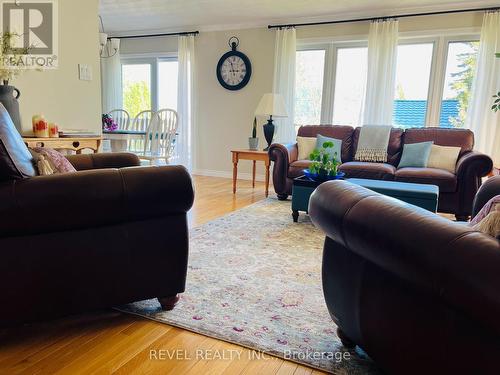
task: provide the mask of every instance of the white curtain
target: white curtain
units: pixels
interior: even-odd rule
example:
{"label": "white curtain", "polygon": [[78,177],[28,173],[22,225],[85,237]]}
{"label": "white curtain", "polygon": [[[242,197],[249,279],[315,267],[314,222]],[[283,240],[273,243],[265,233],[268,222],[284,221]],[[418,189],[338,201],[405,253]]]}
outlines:
{"label": "white curtain", "polygon": [[367,83],[364,104],[362,125],[391,125],[392,123],[395,89],[397,58],[398,28],[398,20],[378,20],[371,23],[370,28],[368,42],[368,60]]}
{"label": "white curtain", "polygon": [[123,105],[122,90],[122,83],[120,54],[118,53],[110,58],[101,58],[101,80],[102,102],[102,110],[103,114],[115,109],[121,109]]}
{"label": "white curtain", "polygon": [[495,166],[500,168],[500,112],[495,113],[491,109],[494,99],[491,97],[500,90],[500,59],[495,57],[495,53],[500,51],[500,12],[489,12],[484,15],[481,34],[480,45],[476,74],[471,93],[471,98],[467,115],[466,126],[474,132],[475,136],[475,148],[480,151],[485,153],[492,157]]}
{"label": "white curtain", "polygon": [[296,51],[296,32],[295,28],[284,28],[276,30],[276,40],[274,66],[274,75],[273,92],[283,96],[288,114],[287,118],[273,120],[276,126],[275,142],[286,143],[295,141],[296,137],[294,121],[295,87]]}
{"label": "white curtain", "polygon": [[178,39],[178,106],[177,110],[178,114],[178,136],[176,142],[176,150],[177,162],[183,165],[191,172],[193,168],[194,152],[195,147],[194,142],[195,137],[194,128],[195,121],[194,116],[195,112],[194,93],[195,46],[195,35],[180,35]]}

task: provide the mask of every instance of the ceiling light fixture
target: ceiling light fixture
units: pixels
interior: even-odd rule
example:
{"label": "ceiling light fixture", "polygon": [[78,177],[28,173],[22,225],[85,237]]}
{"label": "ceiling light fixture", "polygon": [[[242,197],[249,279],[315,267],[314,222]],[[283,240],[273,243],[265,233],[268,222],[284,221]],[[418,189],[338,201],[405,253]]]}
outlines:
{"label": "ceiling light fixture", "polygon": [[116,38],[108,38],[108,34],[105,32],[102,18],[99,14],[99,18],[101,26],[101,30],[99,34],[100,46],[100,54],[101,58],[109,58],[114,56],[118,53],[120,46],[120,39]]}

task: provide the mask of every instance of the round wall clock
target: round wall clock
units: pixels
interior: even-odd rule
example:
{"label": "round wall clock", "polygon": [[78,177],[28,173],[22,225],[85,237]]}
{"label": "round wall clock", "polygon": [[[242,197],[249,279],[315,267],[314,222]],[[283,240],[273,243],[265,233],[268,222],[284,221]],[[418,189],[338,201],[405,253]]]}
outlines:
{"label": "round wall clock", "polygon": [[218,62],[216,72],[217,78],[221,86],[229,90],[239,90],[246,86],[251,78],[252,70],[249,58],[243,53],[237,50],[239,43],[239,39],[235,37],[229,38],[229,43],[231,50],[223,55]]}

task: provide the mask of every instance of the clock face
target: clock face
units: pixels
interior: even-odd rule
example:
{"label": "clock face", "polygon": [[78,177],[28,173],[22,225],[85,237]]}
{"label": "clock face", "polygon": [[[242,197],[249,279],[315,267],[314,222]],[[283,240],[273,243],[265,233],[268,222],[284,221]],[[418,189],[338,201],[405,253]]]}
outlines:
{"label": "clock face", "polygon": [[246,86],[250,79],[251,75],[251,63],[247,56],[238,51],[230,51],[223,55],[219,61],[217,68],[217,77],[221,85],[228,90],[238,90]]}
{"label": "clock face", "polygon": [[236,86],[240,84],[244,79],[247,73],[247,68],[245,63],[241,57],[233,55],[225,59],[222,65],[221,70],[221,75],[224,82],[228,85],[232,86]]}

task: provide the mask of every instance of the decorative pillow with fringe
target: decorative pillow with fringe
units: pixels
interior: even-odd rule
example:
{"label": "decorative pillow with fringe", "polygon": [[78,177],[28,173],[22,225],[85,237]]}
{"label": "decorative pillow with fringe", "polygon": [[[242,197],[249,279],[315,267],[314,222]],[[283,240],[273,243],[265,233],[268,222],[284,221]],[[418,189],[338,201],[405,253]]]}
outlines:
{"label": "decorative pillow with fringe", "polygon": [[48,175],[66,173],[76,172],[76,170],[73,166],[62,154],[57,151],[53,149],[47,148],[38,147],[36,148],[30,149],[34,159],[35,165],[38,170],[38,175],[45,176],[43,175]]}
{"label": "decorative pillow with fringe", "polygon": [[500,239],[500,195],[498,195],[489,200],[483,208],[470,223],[473,229],[480,231],[498,239]]}

